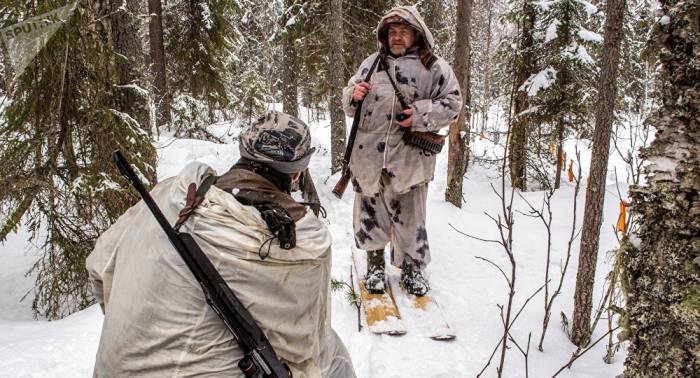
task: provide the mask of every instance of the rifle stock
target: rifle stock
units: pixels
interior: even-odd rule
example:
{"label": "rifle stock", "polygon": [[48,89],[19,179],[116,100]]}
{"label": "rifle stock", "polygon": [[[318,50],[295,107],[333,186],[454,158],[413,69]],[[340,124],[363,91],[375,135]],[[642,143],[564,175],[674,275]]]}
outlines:
{"label": "rifle stock", "polygon": [[339,199],[341,199],[349,183],[351,176],[349,169],[345,168],[340,179],[337,183],[332,191],[333,194]]}

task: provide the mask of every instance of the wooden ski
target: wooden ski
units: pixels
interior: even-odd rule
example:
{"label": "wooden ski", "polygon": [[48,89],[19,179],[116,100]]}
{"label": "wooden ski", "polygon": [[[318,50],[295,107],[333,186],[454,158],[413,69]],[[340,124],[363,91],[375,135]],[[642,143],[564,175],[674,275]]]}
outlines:
{"label": "wooden ski", "polygon": [[[414,329],[419,330],[426,336],[434,340],[443,341],[450,341],[456,338],[455,330],[451,326],[434,293],[430,291],[427,295],[420,297],[409,294],[401,287],[396,296],[396,304],[400,308],[412,330]],[[400,273],[390,276],[389,282],[393,285],[399,285],[400,277]]]}
{"label": "wooden ski", "polygon": [[364,285],[364,275],[366,271],[366,256],[365,252],[352,250],[353,266],[357,283],[360,290],[360,296],[368,329],[373,333],[378,334],[386,334],[394,336],[404,335],[407,331],[404,325],[390,287],[387,281],[387,291],[383,294],[372,294],[367,291]]}

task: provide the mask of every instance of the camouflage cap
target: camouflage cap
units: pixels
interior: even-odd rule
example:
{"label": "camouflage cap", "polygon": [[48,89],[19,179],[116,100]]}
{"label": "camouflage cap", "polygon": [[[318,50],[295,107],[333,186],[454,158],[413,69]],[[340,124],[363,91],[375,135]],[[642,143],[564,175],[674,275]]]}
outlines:
{"label": "camouflage cap", "polygon": [[239,147],[241,156],[251,160],[263,163],[282,173],[291,173],[300,172],[306,169],[315,148],[311,147],[311,136],[308,126],[302,121],[290,115],[272,110],[257,118],[250,127],[244,130],[239,137]]}

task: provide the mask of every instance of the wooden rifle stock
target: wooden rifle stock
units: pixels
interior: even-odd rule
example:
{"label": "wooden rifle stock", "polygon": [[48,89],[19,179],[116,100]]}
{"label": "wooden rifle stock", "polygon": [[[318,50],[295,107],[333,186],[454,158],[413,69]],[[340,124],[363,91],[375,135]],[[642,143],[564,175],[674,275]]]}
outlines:
{"label": "wooden rifle stock", "polygon": [[[356,103],[356,107],[354,116],[343,160],[342,175],[340,179],[331,192],[339,199],[341,199],[347,187],[351,177],[351,173],[348,167],[352,153],[355,139],[359,125],[362,111],[361,110],[364,98],[358,102],[353,99],[353,103]],[[368,83],[378,63],[382,58],[380,53],[373,62],[363,81]]]}
{"label": "wooden rifle stock", "polygon": [[333,189],[332,192],[338,199],[341,199],[349,183],[351,176],[350,170],[344,167],[343,171],[342,176]]}

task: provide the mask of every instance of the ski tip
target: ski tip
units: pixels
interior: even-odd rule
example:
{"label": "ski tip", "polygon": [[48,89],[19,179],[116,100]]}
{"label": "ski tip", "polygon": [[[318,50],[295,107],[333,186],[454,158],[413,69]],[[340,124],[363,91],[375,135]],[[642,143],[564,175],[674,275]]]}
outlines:
{"label": "ski tip", "polygon": [[452,341],[456,339],[456,335],[435,335],[437,336],[433,336],[429,337],[433,340],[438,341]]}

